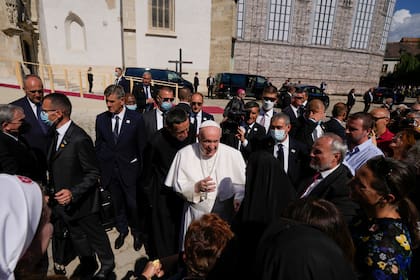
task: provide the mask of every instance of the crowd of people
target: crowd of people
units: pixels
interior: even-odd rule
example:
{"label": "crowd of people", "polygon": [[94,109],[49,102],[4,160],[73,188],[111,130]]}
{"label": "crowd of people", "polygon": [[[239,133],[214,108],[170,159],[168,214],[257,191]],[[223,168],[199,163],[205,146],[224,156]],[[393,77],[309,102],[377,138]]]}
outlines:
{"label": "crowd of people", "polygon": [[419,279],[418,261],[420,195],[415,181],[420,174],[420,104],[377,107],[351,113],[355,103],[354,91],[350,92],[347,104],[340,102],[333,105],[332,117],[326,118],[326,105],[319,99],[308,100],[307,92],[289,87],[290,100],[281,110],[274,107],[278,97],[276,86],[266,85],[262,95],[262,103],[246,100],[243,88],[226,106],[221,123],[217,123],[212,115],[203,111],[204,95],[185,88],[179,90],[179,103],[175,104],[174,89],[153,86],[151,73],[145,72],[141,83],[135,83],[132,91],[120,68],[115,68],[116,81],[103,91],[107,110],[96,117],[94,140],[71,119],[72,105],[66,95],[55,93],[45,95],[42,81],[36,74],[24,77],[24,98],[0,106],[0,182],[8,194],[1,196],[0,217],[5,229],[1,232],[0,279],[45,279],[48,262],[45,251],[52,236],[52,254],[54,273],[67,277],[66,266],[78,256],[80,264],[72,276],[81,279],[113,279],[115,261],[112,245],[103,225],[105,219],[101,213],[101,190],[109,191],[114,211],[113,219],[118,235],[113,244],[114,250],[120,250],[129,234],[133,239],[133,250],[138,251],[144,246],[149,261],[135,271],[138,279],[324,279]]}

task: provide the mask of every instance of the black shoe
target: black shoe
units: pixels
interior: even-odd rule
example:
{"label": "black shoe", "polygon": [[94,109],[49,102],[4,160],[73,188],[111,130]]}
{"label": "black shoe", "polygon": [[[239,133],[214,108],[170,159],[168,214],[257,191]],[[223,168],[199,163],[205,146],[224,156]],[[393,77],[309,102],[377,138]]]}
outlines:
{"label": "black shoe", "polygon": [[66,273],[66,271],[65,266],[57,263],[54,263],[54,270],[55,274],[60,275],[65,275]]}
{"label": "black shoe", "polygon": [[134,235],[133,238],[134,238],[133,245],[135,251],[139,251],[141,248],[143,244],[142,238],[140,236],[136,235]]}
{"label": "black shoe", "polygon": [[123,234],[121,232],[117,238],[116,237],[115,244],[115,249],[119,249],[123,246],[125,238],[126,238],[127,234]]}
{"label": "black shoe", "polygon": [[112,273],[115,267],[115,264],[111,264],[113,265],[103,266],[102,266],[100,270],[93,276],[93,279],[98,279],[96,280],[103,279],[108,279],[108,278]]}
{"label": "black shoe", "polygon": [[83,280],[86,279],[91,279],[95,272],[98,269],[98,265],[95,257],[81,257],[80,259],[80,263],[74,271],[70,279],[75,278]]}

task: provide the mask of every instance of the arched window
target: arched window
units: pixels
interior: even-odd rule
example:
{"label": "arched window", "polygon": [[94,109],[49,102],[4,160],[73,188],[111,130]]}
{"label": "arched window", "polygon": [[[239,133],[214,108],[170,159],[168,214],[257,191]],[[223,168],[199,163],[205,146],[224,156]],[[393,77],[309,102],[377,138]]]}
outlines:
{"label": "arched window", "polygon": [[66,49],[70,50],[76,50],[81,51],[86,50],[86,37],[85,26],[83,22],[80,17],[70,11],[69,14],[66,18],[65,23]]}

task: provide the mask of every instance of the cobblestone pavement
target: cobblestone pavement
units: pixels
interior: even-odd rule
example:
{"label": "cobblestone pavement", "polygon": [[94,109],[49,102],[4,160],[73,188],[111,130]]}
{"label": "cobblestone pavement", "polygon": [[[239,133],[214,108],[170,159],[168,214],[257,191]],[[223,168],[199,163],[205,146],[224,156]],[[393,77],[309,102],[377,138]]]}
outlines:
{"label": "cobblestone pavement", "polygon": [[[76,97],[70,97],[73,107],[72,119],[78,124],[86,130],[89,135],[94,139],[95,135],[94,129],[95,123],[95,116],[100,113],[106,110],[105,102],[101,100],[95,100]],[[115,271],[116,275],[116,279],[121,279],[126,276],[128,271],[133,270],[136,259],[146,256],[143,247],[139,252],[134,251],[131,236],[128,236],[123,247],[118,250],[113,250],[116,258],[116,267]],[[23,91],[9,88],[0,87],[0,104],[8,103],[23,96],[24,95]],[[222,108],[227,104],[228,100],[212,99],[205,98],[204,106],[218,106]],[[330,96],[330,102],[331,106],[327,109],[327,116],[330,116],[333,105],[337,102],[346,102],[346,96]],[[362,97],[357,97],[358,101],[351,112],[361,111],[363,108]],[[115,229],[108,232],[108,235],[113,248],[114,241],[118,235],[117,231]],[[68,272],[69,277],[79,262],[75,260],[66,268]],[[221,114],[216,114],[215,119],[220,122],[222,118]],[[409,98],[406,102],[413,103],[414,99]],[[49,273],[53,273],[50,260],[50,268]],[[49,248],[49,255],[51,256],[51,248]],[[371,108],[380,106],[378,105],[374,105]]]}

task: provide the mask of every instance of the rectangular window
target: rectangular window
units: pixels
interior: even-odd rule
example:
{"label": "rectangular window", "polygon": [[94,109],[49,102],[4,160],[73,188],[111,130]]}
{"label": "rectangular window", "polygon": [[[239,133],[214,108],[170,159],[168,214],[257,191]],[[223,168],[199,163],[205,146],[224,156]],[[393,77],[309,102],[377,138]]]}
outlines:
{"label": "rectangular window", "polygon": [[174,0],[150,0],[149,11],[150,11],[149,15],[149,19],[150,29],[154,30],[165,31],[174,31]]}
{"label": "rectangular window", "polygon": [[245,8],[245,0],[238,0],[237,3],[237,38],[244,38],[244,26]]}
{"label": "rectangular window", "polygon": [[330,45],[333,31],[333,27],[336,9],[336,0],[316,0],[314,18],[313,26],[311,43],[317,45]]}
{"label": "rectangular window", "polygon": [[387,0],[385,4],[384,10],[386,10],[386,14],[384,28],[382,34],[380,49],[380,50],[385,51],[387,41],[391,23],[392,18],[396,1],[397,0]]}
{"label": "rectangular window", "polygon": [[383,64],[382,67],[381,72],[383,73],[387,73],[388,65],[389,64]]}
{"label": "rectangular window", "polygon": [[290,28],[291,17],[292,7],[292,0],[270,0],[269,9],[269,13],[267,27],[267,40],[276,41],[287,41],[289,36]]}
{"label": "rectangular window", "polygon": [[354,24],[353,29],[351,44],[351,48],[360,49],[367,49],[368,45],[370,32],[372,23],[375,5],[375,0],[359,0],[356,11],[356,15]]}

